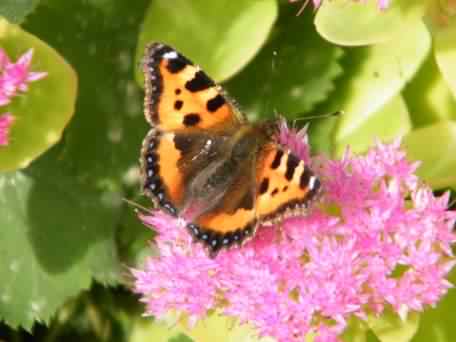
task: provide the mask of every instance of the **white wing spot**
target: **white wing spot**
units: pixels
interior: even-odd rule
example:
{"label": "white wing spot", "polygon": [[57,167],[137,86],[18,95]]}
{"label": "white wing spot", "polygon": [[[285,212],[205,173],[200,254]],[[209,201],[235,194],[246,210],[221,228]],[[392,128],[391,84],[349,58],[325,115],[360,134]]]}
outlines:
{"label": "white wing spot", "polygon": [[163,58],[168,59],[174,59],[178,58],[178,55],[176,51],[172,51],[165,53],[163,56]]}
{"label": "white wing spot", "polygon": [[315,176],[311,176],[309,180],[309,188],[310,190],[314,189],[315,184],[316,180],[316,177]]}

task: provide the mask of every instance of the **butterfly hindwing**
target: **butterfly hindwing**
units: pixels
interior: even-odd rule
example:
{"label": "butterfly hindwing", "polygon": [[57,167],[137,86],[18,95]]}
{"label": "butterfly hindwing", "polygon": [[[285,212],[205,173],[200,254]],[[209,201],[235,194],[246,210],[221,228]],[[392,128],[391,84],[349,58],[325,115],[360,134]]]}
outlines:
{"label": "butterfly hindwing", "polygon": [[[239,167],[229,179],[229,185],[224,189],[223,194],[216,202],[216,204],[195,218],[188,226],[190,232],[195,239],[203,243],[209,250],[213,257],[221,248],[229,247],[234,244],[240,244],[253,235],[255,231],[257,224],[255,209],[255,187],[254,160],[246,160],[243,165]],[[228,167],[228,166],[222,164],[221,169]],[[217,178],[217,174],[215,172],[212,177]],[[219,172],[223,174],[223,169]]]}
{"label": "butterfly hindwing", "polygon": [[223,150],[225,146],[223,138],[202,132],[163,132],[152,128],[144,140],[141,157],[141,169],[143,177],[143,191],[153,198],[158,205],[174,216],[178,215],[195,197],[191,193],[193,180],[197,179],[202,170],[211,169],[211,165],[215,163],[224,155]]}
{"label": "butterfly hindwing", "polygon": [[274,143],[270,143],[264,147],[259,154],[256,177],[257,181],[256,208],[258,219],[264,222],[270,221],[281,217],[282,215],[303,213],[311,201],[320,190],[320,182],[304,161],[299,158],[290,151],[286,150]]}
{"label": "butterfly hindwing", "polygon": [[222,91],[199,67],[170,47],[159,43],[155,43],[147,46],[143,64],[145,79],[145,115],[149,123],[162,130],[181,130],[202,129],[224,130],[239,124],[244,118]]}

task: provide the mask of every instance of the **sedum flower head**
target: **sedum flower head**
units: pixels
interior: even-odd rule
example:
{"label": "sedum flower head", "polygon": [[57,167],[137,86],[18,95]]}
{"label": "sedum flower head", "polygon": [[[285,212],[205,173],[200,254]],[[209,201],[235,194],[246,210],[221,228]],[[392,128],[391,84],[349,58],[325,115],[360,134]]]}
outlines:
{"label": "sedum flower head", "polygon": [[11,99],[16,96],[21,92],[26,92],[28,89],[28,83],[44,78],[48,74],[45,72],[33,72],[29,71],[30,66],[33,54],[33,49],[29,50],[21,56],[19,58],[16,63],[12,63],[4,50],[0,48],[0,106],[9,104]]}
{"label": "sedum flower head", "polygon": [[[370,313],[379,315],[389,308],[403,316],[409,311],[422,311],[427,305],[435,305],[451,285],[446,277],[455,262],[450,247],[456,238],[451,228],[456,218],[455,212],[447,210],[448,194],[435,198],[430,188],[420,182],[415,173],[418,164],[408,162],[397,141],[392,144],[377,143],[365,156],[356,156],[347,151],[341,160],[332,160],[322,157],[314,158],[314,167],[322,181],[324,193],[320,201],[307,216],[289,218],[279,227],[263,227],[258,230],[256,236],[242,247],[220,252],[215,259],[208,258],[201,245],[193,243],[182,219],[174,219],[160,212],[153,215],[140,215],[143,222],[157,231],[156,241],[160,255],[148,259],[143,270],[133,270],[136,291],[142,295],[147,314],[162,317],[170,310],[183,313],[193,322],[204,317],[212,310],[254,325],[260,334],[274,337],[278,342],[303,341],[307,333],[315,334],[315,341],[338,341],[338,337],[346,328],[348,319],[354,316],[365,320]],[[305,160],[309,160],[306,132],[291,130],[282,122],[280,141]]]}

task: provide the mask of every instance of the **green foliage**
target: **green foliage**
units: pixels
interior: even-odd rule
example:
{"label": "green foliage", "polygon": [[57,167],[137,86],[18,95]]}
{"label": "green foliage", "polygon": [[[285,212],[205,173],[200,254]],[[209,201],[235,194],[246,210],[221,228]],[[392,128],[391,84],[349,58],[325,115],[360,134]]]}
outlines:
{"label": "green foliage", "polygon": [[[426,311],[423,315],[417,333],[413,339],[413,342],[426,342],[431,341],[448,342],[452,342],[456,334],[456,326],[454,323],[454,309],[456,306],[456,291],[453,287],[442,300],[437,307]],[[451,276],[452,283],[454,284],[456,280],[456,274],[453,270]]]}
{"label": "green foliage", "polygon": [[[348,145],[356,153],[364,153],[377,137],[388,142],[400,136],[410,159],[422,161],[418,174],[437,191],[456,187],[456,39],[456,19],[450,2],[392,0],[389,8],[379,13],[376,1],[324,0],[316,14],[308,7],[301,16],[296,16],[297,7],[287,1],[265,0],[260,1],[110,0],[65,1],[57,0],[1,0],[0,18],[0,44],[14,59],[29,48],[34,48],[32,71],[48,71],[48,77],[31,85],[30,90],[0,112],[13,111],[18,118],[11,130],[11,145],[0,148],[0,171],[0,190],[0,320],[12,328],[24,327],[40,340],[140,341],[176,342],[203,341],[273,341],[267,337],[259,339],[252,328],[214,314],[192,329],[175,320],[171,328],[150,319],[140,318],[143,308],[127,289],[131,286],[127,267],[138,267],[153,250],[147,243],[154,235],[140,224],[132,208],[121,200],[128,197],[150,208],[150,202],[139,195],[137,164],[141,142],[148,129],[142,114],[141,70],[138,66],[146,44],[151,41],[163,41],[175,47],[201,66],[212,77],[223,84],[250,118],[259,120],[271,117],[277,112],[291,119],[342,110],[341,116],[312,121],[310,128],[313,151],[340,156]],[[391,314],[367,321],[353,320],[342,337],[344,341],[453,341],[456,334],[452,320],[455,292],[451,291],[438,307],[420,316],[410,311],[405,321]],[[0,339],[5,335],[12,341],[26,341],[25,334],[0,325]],[[36,322],[49,324],[48,329]]]}
{"label": "green foliage", "polygon": [[[139,38],[137,49],[136,60],[140,61],[147,43],[153,41],[160,41],[171,45],[202,66],[207,73],[217,81],[222,81],[232,76],[248,63],[258,51],[266,40],[277,16],[277,2],[273,0],[252,1],[248,0],[239,0],[235,2],[228,0],[211,1],[199,0],[188,1],[184,0],[175,0],[171,2],[167,0],[152,1],[145,18]],[[137,79],[141,81],[142,75],[138,74]]]}
{"label": "green foliage", "polygon": [[413,115],[411,118],[415,127],[422,127],[443,120],[447,120],[456,119],[456,99],[451,92],[441,73],[440,73],[433,54],[429,54],[425,62],[414,77],[405,88],[403,94],[409,110]]}
{"label": "green foliage", "polygon": [[283,10],[278,22],[267,45],[263,48],[252,62],[239,74],[226,84],[229,91],[239,102],[248,115],[254,118],[272,117],[277,113],[292,119],[300,114],[310,112],[316,104],[326,99],[330,92],[334,90],[334,79],[341,74],[342,70],[338,62],[343,53],[341,49],[323,40],[313,29],[312,14],[308,13],[301,17],[293,18],[294,13],[291,7]]}
{"label": "green foliage", "polygon": [[[135,24],[141,20],[145,2],[135,6],[125,3],[99,8],[100,3],[72,3],[55,0],[41,6],[28,18],[26,29],[35,33],[54,47],[67,58],[78,72],[80,83],[76,115],[67,128],[63,140],[26,170],[26,173],[4,174],[7,179],[20,179],[11,191],[2,191],[3,202],[19,208],[15,211],[9,207],[1,208],[12,221],[6,224],[2,221],[2,234],[9,233],[1,240],[0,251],[5,251],[0,260],[2,273],[0,292],[14,290],[10,303],[0,303],[0,317],[13,326],[20,326],[30,329],[34,320],[47,322],[58,306],[90,285],[92,279],[107,284],[120,282],[122,262],[118,257],[115,231],[124,224],[125,212],[133,210],[122,204],[122,197],[127,195],[126,188],[129,172],[136,164],[141,141],[147,129],[141,113],[141,98],[135,82],[131,78],[134,66],[134,41],[140,28]],[[16,278],[10,266],[13,260],[21,260],[23,278]],[[131,25],[118,25],[117,19],[128,11]],[[62,83],[52,93],[40,97],[41,101],[56,101],[55,95]],[[55,24],[71,12],[63,26],[56,31]],[[38,304],[38,310],[30,311],[31,305]],[[56,119],[62,114],[54,113]],[[98,26],[102,19],[104,26]],[[132,185],[137,190],[137,182]],[[9,184],[5,179],[4,186]]]}
{"label": "green foliage", "polygon": [[184,334],[176,328],[171,328],[159,323],[151,324],[150,319],[138,319],[135,323],[130,337],[129,342],[158,341],[169,342],[192,342],[193,340]]}
{"label": "green foliage", "polygon": [[40,0],[2,0],[0,4],[0,17],[3,17],[10,21],[14,23],[20,24],[25,20],[26,16],[30,14],[39,4]]}
{"label": "green foliage", "polygon": [[[406,108],[389,103],[402,89],[418,70],[430,49],[430,37],[424,25],[419,21],[415,21],[413,25],[409,26],[407,31],[402,31],[387,43],[363,47],[352,48],[348,50],[342,64],[344,75],[336,84],[337,94],[329,98],[318,111],[325,113],[341,110],[345,112],[337,120],[337,124],[328,129],[328,122],[316,122],[312,128],[319,149],[339,155],[343,152],[348,144],[355,144],[355,150],[359,152],[364,151],[372,144],[374,137],[391,139],[394,135],[399,136],[408,132],[410,124]],[[384,123],[379,125],[379,120]],[[383,115],[383,119],[377,119]],[[400,45],[401,49],[396,48]]]}
{"label": "green foliage", "polygon": [[378,339],[382,342],[410,341],[415,334],[418,328],[420,316],[416,313],[405,313],[404,317],[400,317],[395,313],[386,310],[384,314],[380,317],[370,317],[367,323],[369,327]]}
{"label": "green foliage", "polygon": [[274,339],[267,337],[259,337],[253,328],[246,324],[241,324],[234,319],[223,316],[216,313],[211,313],[205,320],[201,321],[195,326],[191,328],[182,325],[184,330],[194,341],[201,342],[210,342],[214,341],[225,342],[274,342]]}
{"label": "green foliage", "polygon": [[[366,151],[373,145],[372,137],[379,138],[387,141],[391,141],[398,137],[406,135],[412,128],[408,109],[402,97],[399,95],[392,99],[380,109],[368,116],[365,120],[361,121],[358,127],[351,133],[337,141],[335,152],[338,156],[342,155],[348,146],[354,153],[361,153]],[[344,124],[340,122],[339,129]]]}

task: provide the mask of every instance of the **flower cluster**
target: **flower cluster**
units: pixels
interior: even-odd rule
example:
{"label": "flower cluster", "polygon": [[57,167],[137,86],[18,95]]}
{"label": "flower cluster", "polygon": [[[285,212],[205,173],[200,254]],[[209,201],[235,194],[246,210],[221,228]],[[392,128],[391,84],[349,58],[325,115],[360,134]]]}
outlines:
{"label": "flower cluster", "polygon": [[[30,72],[29,70],[33,54],[33,50],[31,49],[22,55],[15,63],[11,62],[8,56],[4,50],[0,48],[0,106],[4,106],[10,103],[12,98],[16,96],[20,93],[25,93],[28,89],[28,84],[31,82],[36,81],[45,77],[48,74],[44,72]],[[8,144],[8,138],[10,126],[14,122],[14,118],[11,113],[6,113],[1,115],[0,116],[0,146]]]}
{"label": "flower cluster", "polygon": [[[141,294],[148,314],[161,318],[170,310],[183,313],[192,322],[203,318],[212,310],[237,318],[241,323],[248,322],[256,327],[260,335],[273,336],[278,342],[303,341],[306,334],[310,333],[316,336],[315,341],[338,341],[350,317],[366,319],[369,314],[379,315],[389,308],[403,316],[410,311],[422,311],[426,305],[435,305],[451,285],[446,277],[455,263],[451,248],[456,236],[452,229],[456,216],[456,212],[447,210],[448,194],[435,198],[430,188],[420,182],[415,173],[418,164],[408,162],[397,141],[391,145],[378,143],[365,156],[355,156],[348,152],[339,160],[330,160],[320,157],[313,159],[315,171],[319,174],[324,191],[323,196],[308,215],[286,219],[280,227],[261,227],[254,238],[242,247],[220,252],[216,259],[210,259],[199,244],[193,244],[182,219],[173,219],[160,212],[151,216],[141,215],[142,220],[158,232],[156,240],[160,255],[147,260],[143,270],[133,270],[136,291]],[[280,136],[282,142],[305,160],[310,160],[303,132],[295,132],[282,125]]]}

